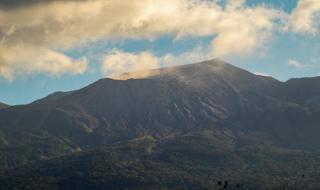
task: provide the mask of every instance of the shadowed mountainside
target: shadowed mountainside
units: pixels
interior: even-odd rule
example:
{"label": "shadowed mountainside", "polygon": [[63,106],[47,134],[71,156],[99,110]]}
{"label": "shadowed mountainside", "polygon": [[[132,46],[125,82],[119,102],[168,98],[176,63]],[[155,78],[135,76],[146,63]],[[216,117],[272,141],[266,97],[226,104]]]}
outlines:
{"label": "shadowed mountainside", "polygon": [[0,109],[6,108],[10,106],[0,102]]}
{"label": "shadowed mountainside", "polygon": [[[148,77],[124,80],[102,79],[80,90],[69,92],[58,92],[28,105],[14,106],[0,110],[0,169],[19,167],[14,170],[8,170],[3,177],[9,186],[16,183],[20,175],[35,176],[30,173],[42,173],[46,181],[52,179],[57,180],[43,184],[52,187],[67,180],[66,185],[71,185],[74,176],[78,180],[75,173],[91,174],[88,180],[94,180],[90,168],[102,167],[104,172],[115,171],[113,167],[121,167],[112,177],[98,174],[99,184],[114,183],[118,180],[125,180],[127,184],[131,183],[151,188],[157,183],[153,180],[179,180],[180,173],[190,185],[204,184],[204,189],[212,185],[206,178],[230,177],[235,180],[237,175],[243,172],[243,177],[237,181],[249,180],[259,173],[266,179],[279,176],[292,177],[291,173],[303,172],[312,175],[318,167],[319,157],[316,152],[320,151],[320,110],[318,105],[320,95],[319,78],[293,79],[284,83],[269,77],[258,76],[218,60],[148,71]],[[128,163],[135,163],[134,159],[150,163],[153,169],[167,168],[168,170],[155,174],[145,166],[133,166]],[[59,175],[65,172],[65,168],[74,165],[73,159],[79,161],[80,165],[88,168],[75,168],[69,172],[76,172],[59,179]],[[129,159],[133,146],[142,139],[148,139],[149,143],[134,151],[136,155]],[[104,154],[115,151],[113,155],[123,161],[117,162]],[[151,175],[160,177],[149,181],[141,179]],[[143,173],[139,175],[120,173],[125,171]],[[94,155],[99,155],[104,162],[96,161]],[[42,160],[40,165],[29,164],[30,162]],[[51,164],[57,165],[52,169],[45,169]],[[172,171],[172,179],[164,178]],[[80,180],[87,185],[95,182]],[[308,163],[312,163],[313,169],[308,170]],[[191,172],[196,173],[194,177],[186,175]],[[293,171],[289,168],[293,165],[297,166]],[[128,76],[133,77],[139,74],[135,73]],[[170,184],[162,183],[170,189]],[[181,185],[180,181],[171,184]],[[29,182],[21,180],[21,184]],[[91,163],[85,163],[88,158]],[[233,168],[238,172],[232,173]]]}

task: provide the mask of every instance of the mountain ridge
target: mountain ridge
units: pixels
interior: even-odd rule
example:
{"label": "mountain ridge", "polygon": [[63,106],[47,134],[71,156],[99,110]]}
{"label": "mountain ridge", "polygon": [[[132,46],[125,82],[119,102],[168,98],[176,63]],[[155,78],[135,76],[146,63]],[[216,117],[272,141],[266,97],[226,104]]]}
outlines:
{"label": "mountain ridge", "polygon": [[[158,68],[159,69],[144,70],[140,71],[130,72],[123,73],[117,76],[114,76],[114,78],[102,78],[93,83],[91,84],[93,84],[100,81],[107,80],[115,80],[123,81],[127,80],[144,79],[149,79],[155,77],[159,77],[159,74],[160,75],[169,71],[172,71],[177,68],[185,66],[187,67],[190,66],[200,64],[211,62],[215,62],[216,61],[233,67],[244,71],[254,75],[261,78],[271,79],[283,84],[296,82],[300,81],[315,80],[319,80],[320,76],[311,77],[307,77],[291,78],[285,81],[281,81],[271,76],[264,76],[252,73],[246,70],[235,66],[219,59],[213,59],[205,61],[199,62],[186,64],[173,66]],[[22,104],[26,105],[38,102],[46,98],[55,98],[64,94],[68,94],[73,92],[74,90],[72,91],[59,91],[51,93],[44,97],[33,101],[32,102],[27,104]],[[150,72],[156,74],[152,74],[144,75],[139,73],[146,73]],[[9,105],[0,102],[1,105],[8,107]],[[84,87],[83,87],[79,89],[86,88]],[[17,105],[17,106],[21,106],[22,105]]]}
{"label": "mountain ridge", "polygon": [[3,109],[9,107],[9,105],[5,104],[0,102],[0,109]]}
{"label": "mountain ridge", "polygon": [[[57,163],[66,163],[63,158],[69,155],[72,163],[74,159],[84,164],[83,157],[77,154],[97,154],[104,158],[109,149],[121,158],[137,143],[143,147],[142,152],[133,151],[136,159],[146,159],[157,167],[162,164],[176,172],[184,172],[172,169],[179,164],[178,160],[184,158],[184,167],[190,163],[205,163],[210,167],[217,168],[223,159],[229,159],[229,164],[238,163],[235,167],[241,170],[242,164],[251,163],[247,166],[253,170],[258,170],[275,162],[285,167],[282,158],[289,159],[292,152],[298,160],[303,159],[305,154],[314,153],[309,161],[318,164],[317,153],[320,149],[320,142],[318,126],[320,122],[320,110],[317,104],[320,96],[320,92],[312,88],[317,85],[313,80],[305,82],[295,81],[281,82],[270,77],[258,76],[221,61],[212,60],[200,63],[160,69],[157,75],[151,75],[145,78],[121,80],[109,79],[102,79],[81,89],[69,92],[58,92],[27,105],[15,106],[0,110],[0,152],[2,156],[0,160],[0,171],[15,168],[20,168],[33,162],[49,160],[58,158]],[[200,164],[195,172],[200,172],[204,167]],[[301,93],[301,88],[312,93],[305,94]],[[172,160],[175,164],[167,166]],[[118,144],[124,145],[119,150]],[[203,176],[198,179],[203,180]]]}
{"label": "mountain ridge", "polygon": [[[51,122],[55,123],[59,121],[70,123],[67,118],[71,116],[77,121],[75,123],[77,127],[73,129],[74,124],[70,124],[70,130],[80,130],[81,134],[86,136],[102,126],[109,126],[120,125],[119,119],[127,122],[131,121],[125,125],[140,126],[139,122],[146,123],[146,118],[156,118],[159,116],[164,123],[155,124],[153,119],[152,120],[153,125],[168,126],[167,122],[172,121],[170,128],[174,130],[177,122],[187,123],[192,128],[197,125],[197,120],[207,120],[207,122],[218,122],[230,117],[240,117],[245,113],[249,112],[256,116],[261,110],[270,110],[277,109],[277,104],[286,105],[296,104],[296,102],[290,102],[293,98],[283,98],[282,94],[286,96],[291,93],[283,93],[283,86],[286,84],[269,77],[258,76],[221,61],[212,60],[199,63],[161,69],[163,73],[149,78],[141,79],[116,80],[112,79],[101,79],[94,83],[76,91],[55,93],[27,105],[21,106],[13,106],[3,112],[6,118],[11,118],[10,113],[19,110],[18,112],[33,114],[27,109],[35,110],[34,117],[43,116],[43,122],[25,115],[21,115],[21,123],[25,120],[38,121],[29,127],[42,126],[51,130],[55,133],[59,133],[54,126],[49,127],[46,123],[50,123],[50,116],[61,119]],[[1,124],[10,126],[11,121],[9,119],[7,124]],[[185,121],[180,121],[183,117]],[[269,103],[265,105],[264,101]]]}

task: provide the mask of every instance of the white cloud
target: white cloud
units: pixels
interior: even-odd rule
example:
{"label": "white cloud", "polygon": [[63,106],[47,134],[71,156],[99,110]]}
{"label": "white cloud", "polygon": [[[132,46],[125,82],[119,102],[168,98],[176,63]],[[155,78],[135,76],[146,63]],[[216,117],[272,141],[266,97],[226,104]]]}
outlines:
{"label": "white cloud", "polygon": [[[113,39],[118,38],[153,38],[163,34],[174,34],[180,37],[190,35],[197,36],[220,35],[226,32],[238,33],[240,29],[246,28],[248,31],[247,35],[251,35],[251,32],[264,32],[262,31],[272,29],[273,21],[279,17],[279,11],[263,7],[245,7],[242,0],[231,0],[226,9],[213,1],[189,0],[137,0],[125,1],[111,0],[107,1],[103,0],[97,0],[93,1],[56,2],[40,6],[33,6],[12,11],[0,12],[0,25],[7,39],[4,41],[10,41],[17,42],[21,40],[26,43],[52,44],[58,46],[69,47],[84,41],[105,38]],[[28,35],[32,33],[38,35]]]}
{"label": "white cloud", "polygon": [[[250,7],[245,5],[245,0],[229,0],[226,6],[220,5],[218,0],[211,1],[195,0],[133,0],[129,1],[109,0],[85,0],[83,1],[50,1],[51,3],[38,4],[5,10],[0,9],[0,76],[10,80],[18,76],[23,76],[42,73],[54,76],[66,74],[80,74],[86,71],[88,64],[85,60],[74,60],[61,52],[76,47],[90,41],[106,40],[139,39],[153,39],[163,35],[174,35],[177,40],[190,36],[198,37],[209,36],[214,36],[210,46],[210,55],[224,59],[227,55],[249,55],[263,47],[270,41],[274,30],[283,27],[283,21],[288,21],[288,26],[292,31],[315,34],[318,30],[320,10],[320,0],[299,0],[298,5],[289,16],[283,11],[261,5]],[[182,63],[198,60],[191,57],[209,57],[207,52],[203,53],[195,50],[189,56],[187,53],[176,56],[169,54],[158,58],[150,53],[146,52],[130,56],[126,54],[128,62],[134,62],[140,59],[150,61],[150,64],[142,64],[138,67],[128,65],[126,70],[139,68],[148,69],[150,65],[164,64],[169,62]],[[114,51],[109,54],[109,59],[113,59],[125,52]],[[296,67],[303,67],[298,61],[292,60],[287,64]],[[114,65],[113,74],[118,70],[124,70],[122,62],[120,66]],[[106,70],[111,70],[107,63]]]}
{"label": "white cloud", "polygon": [[85,72],[88,64],[85,59],[79,60],[75,60],[59,52],[48,49],[42,49],[31,47],[15,47],[11,49],[2,49],[0,46],[0,58],[2,58],[0,69],[0,76],[8,80],[13,80],[15,76],[27,76],[33,74],[46,74],[57,77],[63,74],[81,74]]}
{"label": "white cloud", "polygon": [[320,1],[318,0],[299,0],[297,6],[293,11],[291,15],[289,23],[289,27],[294,31],[297,32],[314,34],[318,32],[319,23],[320,15]]}
{"label": "white cloud", "polygon": [[272,75],[268,73],[258,72],[253,73],[256,75],[268,77],[272,77]]}
{"label": "white cloud", "polygon": [[120,50],[115,49],[112,51],[103,58],[102,68],[101,68],[105,76],[115,76],[123,73],[141,71],[154,69],[159,67],[159,59],[149,52],[131,53],[124,52]]}
{"label": "white cloud", "polygon": [[[32,5],[6,11],[0,10],[0,49],[5,49],[10,54],[20,57],[20,52],[13,51],[17,47],[30,47],[34,49],[42,49],[49,51],[69,49],[90,41],[95,41],[103,39],[112,40],[133,38],[146,39],[153,39],[165,34],[174,35],[179,39],[188,36],[216,36],[211,43],[213,55],[219,57],[224,57],[231,54],[247,55],[267,43],[278,20],[283,18],[284,12],[263,6],[248,7],[244,4],[244,0],[229,0],[228,6],[223,7],[215,1],[189,0],[132,0],[128,1],[110,0],[95,0],[93,1],[55,1],[51,3]],[[40,66],[35,64],[28,65],[25,60],[12,62],[3,52],[0,56],[0,63],[1,75],[6,77],[4,70],[10,65],[12,69],[19,65],[27,65],[33,67]],[[40,72],[48,73],[47,69],[40,68],[31,69],[29,73]],[[55,74],[65,74],[60,69]],[[60,64],[59,58],[55,63]],[[20,72],[11,72],[15,75]],[[70,59],[69,63],[74,62]]]}
{"label": "white cloud", "polygon": [[290,59],[290,61],[289,59],[287,64],[292,67],[299,68],[305,67],[305,65],[304,65],[298,61],[293,59]]}
{"label": "white cloud", "polygon": [[187,51],[177,55],[174,55],[169,53],[165,55],[160,57],[160,62],[162,67],[165,66],[174,66],[184,64],[193,63],[202,61],[206,60],[211,59],[210,53],[209,53],[207,49],[202,46],[199,45],[190,51]]}
{"label": "white cloud", "polygon": [[242,6],[243,6],[246,1],[247,0],[229,0],[227,6],[227,7],[229,10],[233,10],[238,8]]}
{"label": "white cloud", "polygon": [[174,66],[202,61],[210,58],[207,51],[202,46],[198,46],[190,51],[184,52],[178,55],[167,54],[160,56],[156,56],[151,52],[145,51],[137,53],[133,53],[125,52],[121,50],[117,49],[112,50],[111,52],[104,56],[102,63],[101,69],[104,76],[118,79],[137,78],[141,78],[149,76],[156,73],[151,69],[157,69],[157,68]]}

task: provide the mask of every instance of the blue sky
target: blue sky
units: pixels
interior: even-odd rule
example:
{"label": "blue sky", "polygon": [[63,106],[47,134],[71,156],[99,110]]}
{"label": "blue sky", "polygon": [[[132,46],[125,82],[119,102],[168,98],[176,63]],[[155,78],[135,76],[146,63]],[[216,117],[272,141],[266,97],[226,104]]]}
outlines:
{"label": "blue sky", "polygon": [[[3,63],[3,70],[8,69],[8,72],[0,73],[0,101],[12,105],[29,103],[56,91],[67,91],[81,88],[103,77],[110,77],[116,71],[121,71],[125,66],[125,71],[144,68],[149,69],[147,64],[135,66],[136,61],[145,61],[158,66],[168,66],[176,64],[184,64],[204,59],[217,57],[237,66],[255,73],[270,75],[279,80],[284,81],[294,77],[307,77],[320,75],[320,35],[316,32],[310,30],[318,27],[315,23],[313,27],[307,32],[297,26],[291,30],[280,29],[258,28],[256,32],[262,30],[269,30],[260,35],[266,36],[260,44],[259,34],[253,39],[255,44],[247,52],[242,52],[238,49],[229,49],[221,49],[219,54],[212,53],[211,46],[215,47],[219,35],[222,36],[224,31],[220,29],[209,34],[193,35],[188,35],[180,37],[175,32],[150,33],[144,34],[144,30],[139,31],[138,36],[132,37],[126,33],[125,37],[110,34],[106,37],[97,37],[78,44],[70,37],[70,43],[61,45],[62,43],[52,46],[47,41],[55,38],[44,36],[46,42],[36,47],[31,47],[37,50],[41,48],[40,52],[48,53],[47,49],[42,52],[43,48],[51,47],[46,60],[55,65],[42,65],[43,61],[39,61],[38,55],[33,52],[29,54],[24,53],[20,56],[26,59],[35,60],[34,63],[24,63],[24,59],[7,59],[15,61]],[[298,9],[298,0],[248,0],[243,4],[239,5],[239,13],[244,9],[260,7],[279,11],[290,16]],[[1,37],[10,40],[10,47],[21,42],[30,40],[19,36],[10,35]],[[0,25],[0,36],[8,27],[10,23],[6,26]],[[227,0],[216,3],[222,7],[227,6]],[[84,30],[79,37],[86,38],[87,34]],[[320,8],[311,11],[315,14],[320,13]],[[63,28],[58,27],[51,30],[60,32]],[[18,50],[12,49],[16,56],[20,55]],[[55,72],[51,72],[50,68],[58,68]],[[100,65],[105,62],[104,72]],[[59,70],[59,65],[64,65],[63,70]],[[218,43],[224,45],[224,38]],[[40,65],[42,68],[29,69]],[[2,58],[0,52],[0,72]],[[52,58],[60,59],[53,63]],[[171,60],[169,65],[167,60],[169,56]],[[119,69],[117,64],[124,64]],[[121,62],[120,58],[125,60],[125,64]],[[41,26],[37,31],[46,28]],[[15,67],[4,67],[11,64]],[[127,61],[130,65],[126,69]],[[241,45],[235,42],[234,46]],[[194,56],[187,57],[188,53]],[[73,66],[78,64],[74,71]],[[1,20],[1,8],[0,10],[0,22]],[[232,12],[233,10],[221,10]],[[84,62],[86,66],[84,70],[83,66]],[[61,54],[56,54],[55,50]],[[92,33],[97,36],[100,34]],[[117,67],[117,70],[111,67]]]}

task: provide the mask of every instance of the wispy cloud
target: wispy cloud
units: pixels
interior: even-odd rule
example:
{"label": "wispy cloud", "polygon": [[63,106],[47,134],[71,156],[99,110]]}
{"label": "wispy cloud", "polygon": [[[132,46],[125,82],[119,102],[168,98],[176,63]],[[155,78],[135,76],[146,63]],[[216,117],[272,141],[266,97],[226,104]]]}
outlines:
{"label": "wispy cloud", "polygon": [[272,77],[272,75],[268,73],[258,72],[253,73],[256,75],[268,77]]}
{"label": "wispy cloud", "polygon": [[[184,52],[178,55],[174,55],[169,53],[161,56],[156,56],[152,51],[147,51],[136,53],[125,52],[125,51],[118,49],[114,49],[109,53],[105,55],[102,61],[101,69],[105,77],[109,77],[121,79],[126,78],[140,78],[148,76],[151,74],[155,74],[151,70],[157,68],[175,66],[182,64],[192,63],[208,59],[210,57],[207,50],[201,46],[197,46],[197,47],[190,51]],[[121,75],[125,73],[127,75]]]}
{"label": "wispy cloud", "polygon": [[148,70],[158,68],[160,64],[160,60],[151,53],[146,51],[147,52],[133,53],[123,52],[122,50],[114,49],[108,54],[103,58],[102,68],[101,68],[105,76],[114,76],[127,72],[132,72]]}
{"label": "wispy cloud", "polygon": [[288,60],[287,65],[288,63],[288,66],[297,68],[301,68],[307,66],[303,64],[297,60],[293,59],[289,59],[291,60]]}

